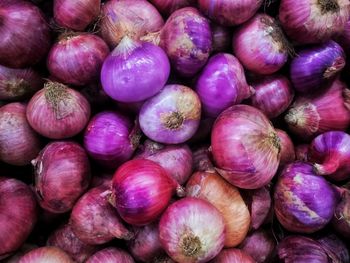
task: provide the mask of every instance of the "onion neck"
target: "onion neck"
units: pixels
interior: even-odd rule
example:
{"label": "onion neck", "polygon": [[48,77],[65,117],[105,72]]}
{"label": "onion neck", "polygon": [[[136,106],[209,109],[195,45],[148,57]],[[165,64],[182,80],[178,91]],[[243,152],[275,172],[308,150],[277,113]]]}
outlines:
{"label": "onion neck", "polygon": [[339,72],[343,69],[346,63],[345,59],[343,57],[339,57],[337,58],[336,58],[331,66],[326,69],[323,75],[324,78],[328,79],[333,77]]}
{"label": "onion neck", "polygon": [[183,255],[184,255],[187,257],[194,257],[198,255],[201,252],[202,246],[200,239],[192,233],[187,233],[183,235],[180,241],[180,247],[182,251]]}
{"label": "onion neck", "polygon": [[330,13],[334,13],[339,11],[340,9],[338,2],[338,0],[318,0],[318,2],[317,3],[320,9],[322,14]]}
{"label": "onion neck", "polygon": [[[61,106],[62,102],[69,99],[69,94],[66,86],[60,83],[56,82],[47,82],[44,87],[45,91],[45,97],[46,101],[50,104],[55,114],[57,119],[61,119],[65,117],[65,116],[69,114],[68,112],[64,112],[61,108]],[[69,107],[69,104],[65,106]]]}
{"label": "onion neck", "polygon": [[127,56],[132,53],[135,49],[141,46],[141,43],[137,41],[134,40],[127,35],[125,36],[124,36],[118,45],[112,52],[111,54],[114,56]]}

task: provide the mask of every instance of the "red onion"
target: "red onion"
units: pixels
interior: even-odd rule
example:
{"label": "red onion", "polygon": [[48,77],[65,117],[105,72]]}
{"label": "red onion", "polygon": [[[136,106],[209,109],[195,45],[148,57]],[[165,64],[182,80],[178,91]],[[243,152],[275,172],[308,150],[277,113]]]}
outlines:
{"label": "red onion", "polygon": [[80,0],[76,1],[66,0],[54,0],[54,6],[53,10],[54,14],[54,18],[58,25],[64,27],[78,31],[85,31],[83,30],[99,16],[100,10],[101,0]]}
{"label": "red onion", "polygon": [[42,208],[54,213],[64,213],[70,210],[79,197],[87,190],[90,180],[90,171],[89,160],[83,148],[78,144],[74,142],[64,141],[59,142],[51,142],[42,150],[37,158],[32,161],[35,171],[35,189],[37,194],[37,198]]}
{"label": "red onion", "polygon": [[297,97],[295,101],[289,109],[285,117],[285,120],[290,130],[304,140],[309,139],[324,132],[332,130],[344,130],[350,125],[350,112],[349,110],[350,92],[347,88],[346,84],[336,79],[332,84],[330,88],[322,92],[315,93],[309,96],[306,95]]}
{"label": "red onion", "polygon": [[0,260],[11,254],[21,247],[31,232],[36,222],[37,218],[36,202],[33,194],[29,187],[22,182],[15,179],[0,177],[0,224],[1,228],[0,233]]}
{"label": "red onion", "polygon": [[118,45],[121,40],[126,36],[134,37],[140,37],[148,33],[160,31],[164,23],[163,19],[154,6],[145,0],[108,0],[102,7],[100,26],[101,36],[107,42],[110,47],[114,47]]}
{"label": "red onion", "polygon": [[201,114],[201,104],[198,96],[193,90],[186,86],[176,85],[168,85],[163,88],[161,92],[144,103],[141,109],[139,116],[140,127],[147,137],[157,142],[169,144],[177,144],[185,142],[195,134],[199,125]]}
{"label": "red onion", "polygon": [[127,117],[117,112],[109,111],[105,111],[97,114],[91,119],[86,129],[84,136],[84,146],[90,156],[104,166],[112,168],[116,168],[121,164],[130,159],[138,145],[140,136],[138,129],[134,126],[132,121]]}
{"label": "red onion", "polygon": [[291,139],[288,134],[284,131],[279,129],[276,129],[277,134],[280,140],[281,148],[281,154],[280,163],[280,167],[282,167],[287,164],[293,162],[295,159],[295,152],[294,145]]}
{"label": "red onion", "polygon": [[206,201],[196,198],[186,197],[170,205],[162,215],[159,226],[159,236],[161,244],[165,251],[174,261],[181,262],[207,262],[216,256],[220,252],[224,245],[225,235],[225,223],[223,217],[216,208]]}
{"label": "red onion", "polygon": [[28,124],[26,117],[26,105],[18,102],[14,102],[1,107],[0,110],[0,160],[7,163],[20,166],[30,164],[31,160],[36,157],[40,150],[40,141],[39,137]]}
{"label": "red onion", "polygon": [[54,78],[63,83],[81,86],[92,82],[99,79],[101,67],[105,59],[109,53],[109,49],[106,43],[99,37],[92,34],[84,33],[75,33],[67,33],[60,36],[60,40],[52,46],[47,59],[47,66],[49,71]]}
{"label": "red onion", "polygon": [[102,250],[101,250],[89,258],[86,262],[87,263],[115,263],[119,262],[124,263],[134,263],[133,259],[128,253],[123,250],[117,248],[111,247],[109,247]]}
{"label": "red onion", "polygon": [[219,1],[203,0],[199,0],[198,2],[200,10],[211,19],[218,23],[222,25],[229,26],[234,26],[243,23],[248,20],[257,12],[263,1],[261,0],[223,0]]}
{"label": "red onion", "polygon": [[72,230],[79,239],[85,243],[88,244],[94,245],[107,243],[115,238],[128,239],[132,238],[132,233],[125,227],[117,212],[115,210],[108,202],[108,196],[110,192],[108,189],[110,185],[102,185],[91,189],[80,198],[73,208],[71,215],[70,222]]}
{"label": "red onion", "polygon": [[160,48],[152,43],[136,41],[126,36],[107,58],[103,64],[101,75],[101,80],[103,88],[108,95],[115,100],[122,102],[137,102],[142,101],[151,97],[158,93],[166,83],[170,73],[170,66],[169,61],[164,51]]}
{"label": "red onion", "polygon": [[317,240],[326,252],[329,257],[334,261],[331,262],[349,262],[350,260],[349,252],[345,243],[335,235],[333,234],[328,234],[323,236],[322,235],[319,239],[318,237]]}
{"label": "red onion", "polygon": [[202,146],[195,150],[193,150],[193,165],[194,171],[199,171],[203,172],[208,171],[214,171],[214,167],[211,158],[211,153],[208,147],[209,146],[204,145]]}
{"label": "red onion", "polygon": [[161,13],[165,15],[169,15],[171,14],[175,11],[181,8],[188,6],[195,6],[196,2],[196,0],[149,0]]}
{"label": "red onion", "polygon": [[219,254],[214,260],[210,261],[210,263],[255,263],[254,259],[249,255],[243,251],[239,249],[232,248],[230,249],[226,249],[222,250]]}
{"label": "red onion", "polygon": [[275,187],[274,198],[274,209],[278,220],[287,230],[300,233],[313,233],[325,227],[331,220],[338,201],[338,195],[330,184],[323,178],[315,174],[311,165],[307,163],[296,162],[286,166],[282,172]]}
{"label": "red onion", "polygon": [[279,14],[279,19],[285,31],[290,38],[300,43],[306,44],[322,42],[329,39],[333,36],[341,33],[345,26],[345,25],[349,18],[350,12],[350,3],[346,0],[303,0],[299,1],[289,0],[282,0],[280,5]]}
{"label": "red onion", "polygon": [[280,154],[280,141],[272,125],[262,112],[248,105],[235,105],[224,111],[217,119],[214,125],[211,137],[213,158],[218,168],[219,173],[227,180],[234,185],[246,189],[254,189],[259,188],[269,183],[276,172],[279,164]]}
{"label": "red onion", "polygon": [[40,76],[37,72],[30,68],[22,69],[14,69],[5,67],[0,65],[0,100],[20,100],[28,97],[32,95],[43,86],[43,81]]}
{"label": "red onion", "polygon": [[341,200],[336,207],[332,222],[333,227],[337,233],[338,233],[347,239],[350,239],[350,191],[346,190],[342,193]]}
{"label": "red onion", "polygon": [[90,106],[87,100],[80,93],[57,82],[47,82],[44,88],[37,92],[30,100],[27,109],[27,119],[32,128],[43,136],[53,139],[62,139],[71,137],[83,130],[89,119],[90,115]]}
{"label": "red onion", "polygon": [[212,51],[215,52],[224,52],[229,50],[231,43],[232,38],[232,34],[230,28],[222,26],[213,23],[211,24],[212,38],[213,41],[212,46]]}
{"label": "red onion", "polygon": [[196,83],[195,89],[201,101],[203,109],[203,113],[207,116],[215,118],[223,111],[234,104],[238,104],[252,95],[254,91],[247,83],[244,73],[244,69],[240,63],[233,55],[225,53],[221,53],[211,57],[199,76]]}
{"label": "red onion", "polygon": [[346,24],[344,29],[341,35],[336,38],[336,40],[342,47],[347,54],[350,54],[350,19],[349,19]]}
{"label": "red onion", "polygon": [[0,4],[0,39],[3,39],[0,43],[0,60],[2,65],[15,68],[21,68],[33,65],[40,61],[48,51],[50,46],[50,32],[49,27],[40,9],[28,1],[16,0],[2,0]]}
{"label": "red onion", "polygon": [[309,161],[308,160],[309,144],[300,144],[295,146],[295,152],[296,160],[305,162]]}
{"label": "red onion", "polygon": [[69,255],[62,250],[56,247],[52,247],[46,246],[48,247],[41,247],[33,250],[24,255],[19,261],[18,263],[49,263],[47,262],[54,263],[74,263],[74,262],[69,256]]}
{"label": "red onion", "polygon": [[238,28],[233,37],[233,51],[235,55],[241,62],[245,68],[255,73],[262,74],[271,74],[277,72],[287,61],[290,48],[285,36],[282,30],[275,19],[265,14],[258,14],[243,25]]}

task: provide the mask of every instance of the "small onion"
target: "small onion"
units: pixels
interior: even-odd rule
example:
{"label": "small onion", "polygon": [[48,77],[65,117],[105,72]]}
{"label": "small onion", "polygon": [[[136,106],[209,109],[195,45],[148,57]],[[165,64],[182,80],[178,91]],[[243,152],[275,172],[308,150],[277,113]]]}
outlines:
{"label": "small onion", "polygon": [[96,253],[87,260],[86,263],[133,263],[135,262],[131,256],[126,252],[124,250],[112,247],[108,247],[108,248],[103,249]]}
{"label": "small onion", "polygon": [[345,243],[335,235],[333,234],[328,234],[317,238],[317,240],[326,252],[329,257],[334,261],[332,262],[350,262],[350,257],[349,252]]}
{"label": "small onion", "polygon": [[212,37],[213,41],[212,46],[212,51],[215,52],[224,52],[229,50],[231,44],[232,36],[231,29],[227,27],[221,26],[217,24],[212,23],[211,25]]}
{"label": "small onion", "polygon": [[54,263],[74,263],[74,262],[69,256],[69,255],[62,250],[56,247],[52,247],[46,246],[48,247],[41,247],[33,250],[24,255],[19,261],[18,263],[49,263],[47,262]]}
{"label": "small onion", "polygon": [[214,260],[210,261],[210,263],[255,263],[255,260],[249,255],[245,252],[239,249],[232,248],[230,249],[226,249],[222,250],[219,254]]}
{"label": "small onion", "polygon": [[308,160],[309,146],[310,145],[306,144],[295,145],[295,156],[297,161],[300,161],[307,162]]}
{"label": "small onion", "polygon": [[174,84],[176,85],[166,85],[163,90],[155,96],[145,102],[142,107],[139,116],[140,126],[145,135],[156,142],[170,144],[177,144],[185,142],[195,134],[199,125],[201,114],[201,106],[200,99],[194,91],[188,87]]}
{"label": "small onion", "polygon": [[149,0],[162,14],[169,15],[173,13],[175,11],[181,8],[188,6],[193,6],[196,4],[196,0]]}
{"label": "small onion", "polygon": [[77,134],[82,130],[83,130],[89,119],[90,115],[90,106],[87,100],[80,93],[61,84],[56,82],[47,82],[44,88],[37,92],[30,100],[27,109],[27,118],[31,127],[40,134],[51,139],[62,139],[71,137]]}
{"label": "small onion", "polygon": [[217,209],[206,201],[196,198],[186,197],[170,205],[162,215],[159,226],[159,237],[162,246],[170,257],[174,260],[178,262],[188,263],[193,262],[207,262],[216,256],[220,252],[224,245],[225,235],[225,223],[223,217]]}
{"label": "small onion", "polygon": [[349,240],[350,240],[350,191],[344,191],[342,194],[341,200],[336,207],[332,222],[333,227],[337,233]]}
{"label": "small onion", "polygon": [[280,140],[281,148],[281,154],[280,163],[280,167],[282,167],[286,164],[293,162],[295,159],[295,151],[293,143],[291,139],[288,134],[284,131],[279,129],[276,129],[277,134]]}
{"label": "small onion", "polygon": [[78,144],[74,142],[65,141],[49,143],[40,153],[38,157],[32,161],[35,171],[35,189],[40,206],[46,210],[55,213],[64,213],[70,210],[79,197],[87,190],[90,180],[90,168],[88,158],[83,148]]}

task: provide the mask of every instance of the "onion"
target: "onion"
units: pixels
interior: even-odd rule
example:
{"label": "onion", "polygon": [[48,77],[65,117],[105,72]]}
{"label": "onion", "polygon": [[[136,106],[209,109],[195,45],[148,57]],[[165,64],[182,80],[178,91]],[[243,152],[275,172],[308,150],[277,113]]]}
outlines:
{"label": "onion", "polygon": [[211,25],[212,37],[213,42],[212,45],[212,51],[215,52],[223,52],[228,51],[231,45],[232,35],[230,28],[221,26],[217,24],[212,23]]}
{"label": "onion", "polygon": [[54,18],[58,25],[78,31],[85,31],[83,30],[99,16],[100,10],[101,0],[80,0],[76,1],[64,0],[54,0],[54,6],[53,10],[54,14]]}
{"label": "onion", "polygon": [[30,251],[37,248],[37,246],[32,244],[24,244],[14,255],[10,257],[5,259],[3,262],[6,263],[18,263],[19,259],[25,254]]}
{"label": "onion", "polygon": [[336,38],[336,40],[342,47],[347,54],[350,54],[350,19],[349,19],[346,24],[344,29],[341,35]]}
{"label": "onion", "polygon": [[83,148],[78,143],[67,141],[50,142],[40,153],[38,157],[32,161],[35,171],[35,189],[40,206],[46,210],[55,213],[64,213],[70,210],[79,197],[87,190],[90,180],[90,170],[89,161]]}
{"label": "onion", "polygon": [[199,0],[198,2],[200,10],[211,19],[218,23],[222,25],[229,26],[233,26],[241,24],[248,20],[257,12],[263,1],[261,0],[223,0],[219,1],[203,0]]}
{"label": "onion", "polygon": [[349,252],[345,243],[335,235],[333,234],[328,234],[317,238],[317,240],[326,252],[329,257],[334,261],[331,262],[349,262],[350,260]]}
{"label": "onion", "polygon": [[234,185],[246,189],[254,189],[259,188],[269,183],[276,172],[279,164],[280,154],[280,141],[274,129],[269,121],[262,112],[250,106],[244,105],[235,105],[224,111],[217,119],[214,125],[211,137],[213,158],[218,168],[219,173],[227,180]]}
{"label": "onion", "polygon": [[43,81],[40,76],[37,72],[30,68],[22,69],[14,69],[6,67],[0,65],[0,100],[20,100],[28,97],[32,95],[43,86]]}
{"label": "onion", "polygon": [[271,74],[277,72],[287,61],[290,50],[289,44],[282,30],[275,19],[265,14],[258,14],[243,25],[239,27],[234,34],[232,43],[235,56],[239,59],[245,68],[255,73],[262,74]]}
{"label": "onion", "polygon": [[215,118],[223,111],[227,108],[235,104],[238,104],[252,95],[254,91],[247,83],[244,73],[244,69],[240,63],[233,55],[225,53],[221,53],[211,57],[198,78],[196,84],[195,89],[201,101],[203,109],[203,113],[207,116]]}
{"label": "onion", "polygon": [[132,234],[124,225],[118,214],[112,206],[108,202],[108,196],[110,192],[108,191],[109,185],[102,185],[91,189],[80,198],[73,208],[70,219],[72,230],[77,237],[86,244],[94,245],[107,243],[115,238],[125,239],[129,240],[132,236]]}
{"label": "onion", "polygon": [[243,251],[239,249],[232,248],[230,249],[226,249],[222,250],[219,254],[214,260],[210,261],[212,263],[255,263],[254,259],[249,255]]}
{"label": "onion", "polygon": [[193,165],[194,171],[198,171],[202,172],[209,171],[214,171],[214,167],[211,158],[212,157],[207,145],[202,145],[204,146],[199,146],[197,149],[193,150]]}
{"label": "onion", "polygon": [[347,239],[350,239],[350,191],[348,190],[342,193],[341,199],[336,208],[335,211],[332,222],[333,227],[337,233],[338,233]]}
{"label": "onion", "polygon": [[218,174],[214,172],[195,172],[186,184],[186,190],[187,196],[196,197],[204,200],[210,203],[219,210],[223,217],[225,222],[226,230],[225,234],[226,236],[224,246],[227,247],[232,247],[236,246],[242,242],[246,236],[248,232],[250,224],[250,216],[248,208],[244,202],[237,188],[233,186],[226,181]]}
{"label": "onion", "polygon": [[40,150],[40,140],[38,136],[29,125],[26,118],[26,105],[18,102],[14,102],[1,107],[0,110],[0,160],[7,163],[20,166],[30,164],[31,160],[36,157]]}
{"label": "onion", "polygon": [[195,92],[188,87],[180,85],[167,85],[155,96],[144,103],[139,114],[139,120],[141,129],[147,137],[157,142],[169,144],[177,144],[185,142],[194,135],[198,128],[201,115],[201,104],[199,98]]}
{"label": "onion", "polygon": [[103,64],[101,75],[101,80],[104,91],[113,99],[122,102],[138,102],[150,98],[160,91],[166,83],[170,73],[170,66],[169,61],[164,51],[160,48],[152,43],[136,41],[126,36],[107,58]]}
{"label": "onion", "polygon": [[307,144],[300,144],[295,146],[295,150],[296,160],[306,162],[308,161],[308,159],[309,145]]}
{"label": "onion", "polygon": [[347,21],[348,21],[350,13],[350,3],[346,0],[302,0],[297,2],[292,0],[282,0],[280,5],[279,14],[279,19],[286,33],[291,39],[303,44],[316,43],[326,41],[336,34],[340,34],[344,28]]}
{"label": "onion", "polygon": [[0,177],[0,224],[1,228],[0,233],[0,260],[11,254],[21,247],[31,232],[36,222],[37,218],[36,202],[33,194],[29,187],[22,182],[12,178]]}
{"label": "onion", "polygon": [[287,230],[300,233],[313,233],[325,227],[331,220],[338,201],[338,196],[333,187],[323,178],[315,174],[311,165],[307,163],[296,162],[286,166],[282,172],[275,187],[274,198],[274,209],[278,220]]}
{"label": "onion", "polygon": [[280,140],[281,148],[281,154],[280,163],[280,167],[282,167],[287,164],[293,162],[295,159],[295,151],[293,143],[291,139],[288,134],[284,131],[279,129],[276,129],[277,134]]}
{"label": "onion", "polygon": [[[220,252],[224,245],[225,235],[225,223],[223,218],[219,211],[212,205],[206,201],[196,198],[186,197],[170,205],[162,215],[159,226],[159,236],[161,244],[165,251],[174,261],[186,263],[189,262],[207,262],[216,256]],[[208,228],[208,223],[211,226]]]}
{"label": "onion", "polygon": [[102,250],[101,250],[89,258],[86,262],[87,263],[115,263],[119,262],[126,263],[134,263],[133,259],[128,253],[123,250],[116,248],[113,247],[109,247]]}
{"label": "onion", "polygon": [[175,11],[181,8],[188,6],[193,6],[197,3],[196,2],[195,0],[149,0],[161,13],[165,15],[169,15],[173,13]]}
{"label": "onion", "polygon": [[40,9],[28,1],[16,0],[2,0],[0,4],[0,39],[2,39],[0,46],[0,60],[2,65],[15,68],[21,68],[33,65],[39,62],[45,55],[49,49],[50,45],[50,30],[48,24],[45,19],[43,14]]}
{"label": "onion", "polygon": [[56,82],[47,82],[44,88],[37,92],[30,100],[27,109],[27,118],[30,125],[37,132],[46,137],[53,139],[60,139],[72,137],[77,134],[82,130],[83,130],[89,119],[90,115],[90,106],[87,100],[80,93],[61,84]]}
{"label": "onion", "polygon": [[84,146],[89,155],[95,160],[107,167],[112,168],[116,168],[121,164],[131,158],[138,145],[140,136],[137,127],[132,127],[134,126],[131,119],[117,112],[109,111],[105,111],[97,114],[91,119],[86,129],[84,136]]}
{"label": "onion", "polygon": [[164,22],[161,16],[154,6],[145,0],[108,0],[102,7],[100,26],[101,36],[107,42],[110,47],[114,47],[118,45],[121,40],[126,36],[134,37],[140,37],[149,33],[158,31],[163,27]]}
{"label": "onion", "polygon": [[48,247],[41,247],[33,250],[24,255],[19,261],[18,263],[49,263],[47,262],[54,263],[71,263],[75,262],[69,257],[69,255],[62,250],[56,247],[50,247],[46,246]]}
{"label": "onion", "polygon": [[81,86],[92,82],[99,79],[101,67],[105,59],[109,53],[109,49],[106,43],[99,37],[92,34],[84,33],[68,33],[61,35],[59,41],[52,46],[47,59],[47,66],[50,73],[54,78],[63,83]]}

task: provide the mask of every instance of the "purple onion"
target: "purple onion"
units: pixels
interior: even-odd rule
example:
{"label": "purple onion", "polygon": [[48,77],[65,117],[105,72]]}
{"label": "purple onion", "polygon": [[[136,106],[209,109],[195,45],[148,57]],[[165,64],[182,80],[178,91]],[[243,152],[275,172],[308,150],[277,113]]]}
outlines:
{"label": "purple onion", "polygon": [[281,147],[281,151],[280,156],[281,154],[280,163],[280,167],[282,167],[286,164],[293,162],[295,159],[295,152],[294,145],[291,139],[288,134],[284,131],[279,129],[276,129],[277,134],[280,140]]}
{"label": "purple onion", "polygon": [[340,262],[338,263],[346,262],[350,262],[350,258],[348,249],[347,248],[345,243],[335,235],[333,234],[328,234],[317,238],[317,240],[326,252],[329,257],[330,259],[331,257],[332,262]]}
{"label": "purple onion", "polygon": [[350,192],[349,190],[345,190],[342,194],[341,200],[336,207],[332,222],[333,227],[337,233],[349,240],[350,240]]}
{"label": "purple onion", "polygon": [[212,23],[211,25],[212,37],[213,42],[212,45],[212,51],[215,52],[224,52],[229,50],[231,43],[232,37],[232,33],[230,28],[229,27],[225,27],[217,24]]}
{"label": "purple onion", "polygon": [[96,253],[87,260],[86,263],[133,263],[135,262],[131,256],[128,253],[121,249],[112,247],[108,247]]}

